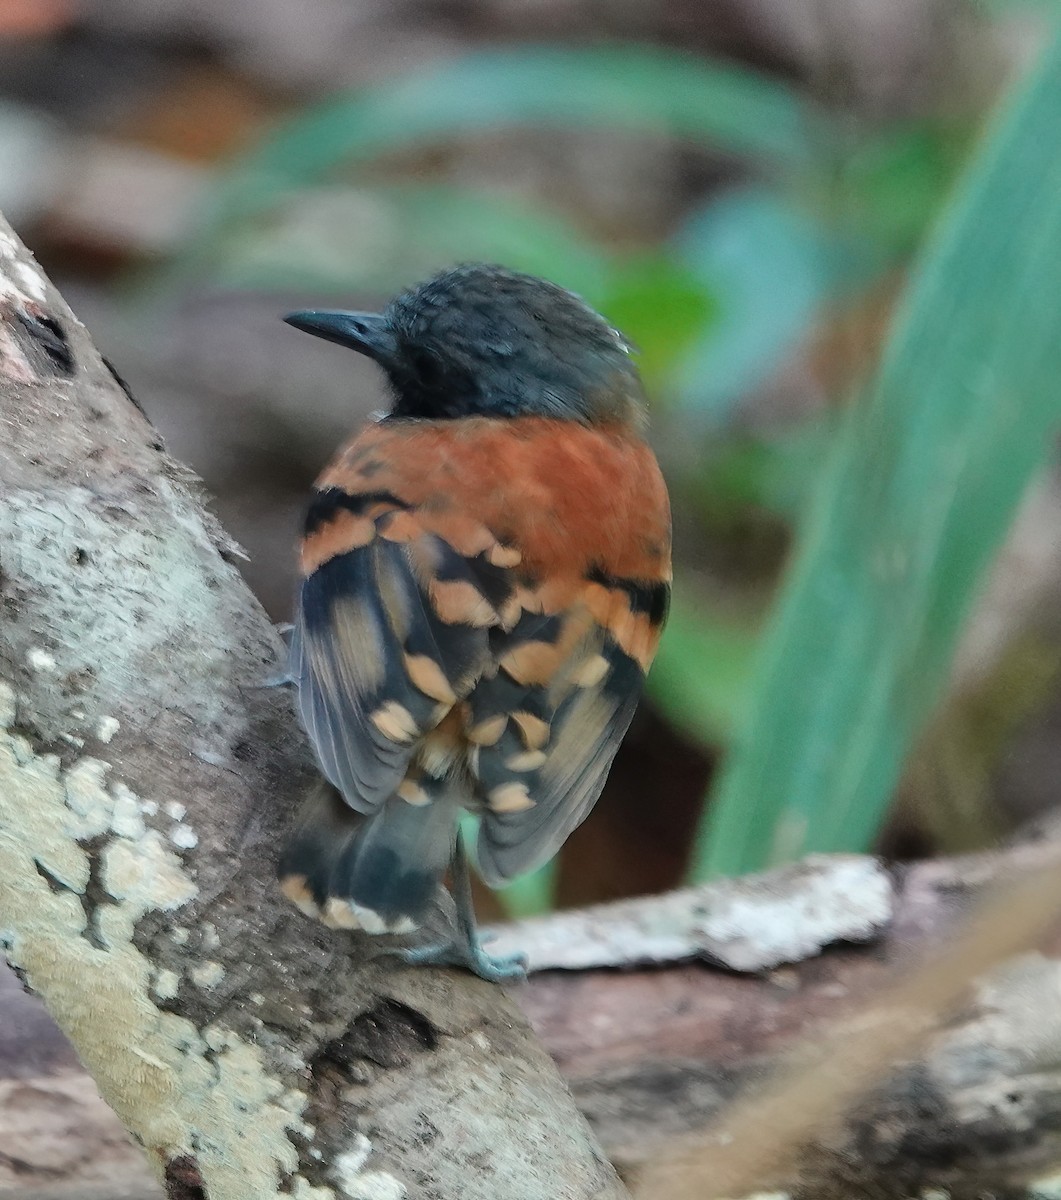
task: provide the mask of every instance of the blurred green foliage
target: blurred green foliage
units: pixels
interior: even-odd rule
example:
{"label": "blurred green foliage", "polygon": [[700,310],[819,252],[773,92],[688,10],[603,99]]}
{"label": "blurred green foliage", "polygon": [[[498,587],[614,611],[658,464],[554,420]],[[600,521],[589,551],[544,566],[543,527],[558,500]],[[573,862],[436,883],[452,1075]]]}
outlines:
{"label": "blurred green foliage", "polygon": [[[657,49],[621,47],[511,49],[469,55],[426,73],[336,97],[284,124],[233,166],[216,189],[197,235],[162,279],[171,290],[194,279],[241,287],[297,286],[314,292],[389,291],[454,260],[490,259],[552,278],[584,295],[632,338],[657,407],[660,442],[681,522],[674,608],[649,687],[658,707],[691,739],[732,751],[711,823],[694,859],[693,875],[752,868],[810,849],[862,849],[879,825],[910,739],[935,695],[972,589],[1040,455],[1050,414],[1042,359],[1021,360],[1018,326],[991,324],[999,304],[1012,305],[1041,351],[1049,316],[1023,307],[1036,286],[1048,297],[1061,250],[1051,239],[1050,160],[1030,149],[1061,116],[1051,65],[1039,72],[1020,111],[992,135],[961,203],[945,214],[873,397],[842,421],[835,411],[752,433],[738,421],[742,399],[775,376],[832,314],[905,266],[937,214],[968,151],[970,128],[955,119],[894,124],[851,138],[845,125],[789,87],[741,68]],[[681,218],[669,236],[650,247],[615,247],[559,207],[422,180],[394,183],[404,155],[518,128],[577,133],[591,127],[659,135],[726,154],[742,165],[733,184]],[[736,615],[702,579],[695,528],[759,513],[782,529],[798,528],[811,510],[799,561],[762,648],[758,616]],[[547,905],[551,874],[519,884],[509,903],[521,915]]]}
{"label": "blurred green foliage", "polygon": [[517,125],[560,130],[599,127],[644,131],[687,139],[789,165],[812,157],[812,140],[803,107],[786,87],[741,69],[655,48],[618,46],[605,48],[518,48],[468,55],[421,74],[342,95],[287,123],[233,169],[214,197],[212,221],[227,223],[274,204],[284,193],[329,178],[337,168],[355,166],[429,142]]}
{"label": "blurred green foliage", "polygon": [[1061,39],[1057,41],[991,132],[920,261],[875,385],[846,421],[764,645],[752,689],[752,713],[733,743],[697,855],[697,878],[746,870],[816,851],[863,848],[878,830],[913,737],[944,683],[953,647],[981,576],[1004,535],[1030,478],[1045,462],[1061,418],[1061,207],[1061,157],[1043,151],[1061,124]]}

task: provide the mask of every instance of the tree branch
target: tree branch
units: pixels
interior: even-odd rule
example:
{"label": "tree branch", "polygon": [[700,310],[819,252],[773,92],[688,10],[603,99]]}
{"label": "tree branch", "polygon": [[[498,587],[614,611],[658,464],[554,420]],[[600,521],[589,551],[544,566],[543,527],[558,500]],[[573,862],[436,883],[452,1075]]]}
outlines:
{"label": "tree branch", "polygon": [[205,511],[192,476],[173,461],[23,247],[0,219],[0,801],[0,935],[9,960],[44,1001],[110,1104],[147,1150],[172,1197],[241,1200],[279,1195],[328,1199],[617,1197],[623,1194],[547,1057],[503,992],[465,974],[403,969],[368,959],[364,940],[311,923],[279,897],[272,866],[286,823],[312,773],[286,694],[262,686],[282,656],[278,639],[232,563],[236,550]]}
{"label": "tree branch", "polygon": [[[918,864],[894,873],[885,912],[879,908],[881,869],[869,858],[820,859],[741,882],[724,881],[664,899],[670,913],[689,895],[719,923],[738,894],[745,900],[744,916],[729,909],[733,941],[746,954],[767,928],[771,956],[778,956],[778,932],[762,925],[761,911],[786,896],[787,966],[745,974],[689,962],[638,970],[550,971],[534,976],[518,996],[612,1159],[626,1172],[672,1161],[681,1136],[700,1132],[800,1046],[819,1044],[834,1050],[846,1038],[897,1020],[910,1027],[911,1013],[879,1008],[883,990],[913,963],[944,960],[970,913],[1002,881],[1021,881],[1056,859],[1056,846],[1026,846],[997,854]],[[1056,1114],[1061,1110],[1061,1024],[1056,1017],[1061,931],[1042,943],[1041,949],[977,983],[927,1048],[845,1112],[841,1129],[808,1143],[802,1158],[801,1196],[899,1199],[933,1188],[974,1200],[990,1189],[1011,1197],[1046,1195],[1041,1184],[1061,1160]],[[24,1144],[38,1162],[53,1163],[60,1132],[69,1162],[59,1184],[71,1198],[102,1176],[135,1184],[137,1165],[130,1149],[123,1152],[73,1072],[62,1038],[42,1020],[33,1000],[5,991],[0,976],[0,1029],[12,1031],[9,1053],[0,1040],[0,1146],[22,1128],[36,1131]],[[659,897],[526,922],[523,932],[539,955],[567,952],[572,921],[593,924],[600,946],[622,946],[632,926],[675,934],[658,921]],[[820,903],[837,875],[863,880],[864,911],[878,928],[871,946],[838,941],[852,925],[851,915]],[[717,1195],[722,1142],[690,1194]],[[773,1126],[753,1138],[758,1152],[775,1136]],[[10,1115],[4,1104],[4,1071],[12,1075]],[[48,1177],[39,1169],[26,1175],[42,1186]],[[33,1083],[31,1093],[13,1094],[22,1080]],[[1013,936],[1013,913],[1005,918],[1006,937]],[[1000,950],[985,944],[982,952],[990,961]]]}

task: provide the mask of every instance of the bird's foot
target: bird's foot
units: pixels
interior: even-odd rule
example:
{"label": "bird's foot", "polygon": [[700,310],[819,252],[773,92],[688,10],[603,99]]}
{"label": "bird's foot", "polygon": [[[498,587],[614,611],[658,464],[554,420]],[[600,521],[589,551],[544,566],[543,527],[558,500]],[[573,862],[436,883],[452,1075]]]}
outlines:
{"label": "bird's foot", "polygon": [[411,965],[465,968],[488,982],[500,984],[525,981],[526,975],[527,957],[519,953],[501,956],[490,955],[478,941],[468,943],[462,939],[453,940],[409,948],[388,948],[381,953],[394,956]]}

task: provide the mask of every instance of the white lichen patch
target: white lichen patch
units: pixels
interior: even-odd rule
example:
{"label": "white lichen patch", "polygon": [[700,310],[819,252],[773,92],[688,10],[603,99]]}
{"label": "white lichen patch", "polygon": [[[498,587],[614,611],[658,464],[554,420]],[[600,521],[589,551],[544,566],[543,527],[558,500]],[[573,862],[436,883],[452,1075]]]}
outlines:
{"label": "white lichen patch", "polygon": [[160,999],[167,1000],[175,998],[179,992],[180,977],[177,972],[167,969],[162,969],[157,972],[151,989],[154,995]]}
{"label": "white lichen patch", "polygon": [[170,832],[170,840],[178,849],[189,850],[197,846],[198,842],[198,836],[192,828],[186,824],[179,824]]}
{"label": "white lichen patch", "polygon": [[36,264],[23,262],[18,256],[19,244],[16,238],[4,230],[0,230],[0,259],[7,260],[0,264],[3,269],[0,273],[0,283],[10,289],[14,288],[14,276],[20,277],[25,287],[33,293],[33,298],[39,301],[44,299],[47,293],[46,281]]}
{"label": "white lichen patch", "polygon": [[[80,690],[69,706],[93,715],[90,726],[75,728],[69,713],[55,708],[54,677],[35,670],[26,691],[40,720],[42,739],[51,740],[63,732],[90,734],[101,714],[118,717],[155,701],[150,671],[145,671],[144,648],[171,644],[175,638],[194,643],[195,654],[177,654],[186,685],[173,693],[172,708],[193,720],[198,740],[228,763],[229,747],[223,731],[235,684],[230,667],[230,647],[215,632],[225,627],[227,601],[223,590],[203,586],[202,528],[178,524],[164,537],[139,512],[135,498],[111,496],[73,485],[66,488],[11,488],[4,494],[4,519],[0,524],[0,557],[17,573],[20,586],[33,596],[37,628],[61,630],[87,595],[95,598],[90,619],[79,626],[76,639],[47,647],[60,662],[63,675],[77,674]],[[69,564],[89,545],[93,551],[73,572]],[[17,647],[22,655],[44,641],[39,636]]]}
{"label": "white lichen patch", "polygon": [[1027,1186],[1027,1193],[1029,1200],[1061,1200],[1061,1173],[1056,1173],[1031,1181]]}
{"label": "white lichen patch", "polygon": [[117,782],[110,788],[113,799],[111,826],[112,831],[122,837],[134,840],[143,837],[146,830],[143,818],[143,810],[139,797],[121,782]]}
{"label": "white lichen patch", "polygon": [[111,716],[103,716],[98,721],[96,726],[95,735],[96,739],[105,744],[109,744],[120,728],[120,724],[119,720]]}
{"label": "white lichen patch", "polygon": [[805,960],[836,941],[868,941],[886,927],[892,916],[893,890],[889,874],[878,861],[865,855],[811,856],[797,864],[761,875],[724,880],[647,899],[626,901],[519,922],[498,929],[490,952],[503,955],[520,950],[529,956],[529,970],[590,968],[676,961],[704,956],[738,971],[762,971]]}
{"label": "white lichen patch", "polygon": [[102,834],[109,829],[113,817],[114,798],[105,785],[109,764],[88,755],[77,761],[65,774],[63,782],[65,803],[68,811],[64,814],[62,828],[69,836],[78,840],[85,840]]}
{"label": "white lichen patch", "polygon": [[294,1181],[292,1193],[294,1200],[336,1200],[336,1192],[330,1188],[317,1187],[310,1185],[304,1178],[300,1177]]}
{"label": "white lichen patch", "polygon": [[356,1134],[352,1148],[335,1156],[332,1166],[332,1174],[337,1184],[339,1193],[345,1200],[404,1200],[408,1193],[406,1187],[395,1177],[385,1172],[364,1169],[371,1153],[371,1143],[363,1134]]}
{"label": "white lichen patch", "polygon": [[31,670],[45,672],[54,672],[57,668],[56,660],[50,652],[40,647],[31,647],[26,653],[26,661]]}
{"label": "white lichen patch", "polygon": [[190,977],[195,985],[201,989],[209,990],[219,985],[225,977],[225,971],[221,964],[211,959],[196,965],[190,972]]}
{"label": "white lichen patch", "polygon": [[33,265],[24,261],[20,261],[15,264],[15,270],[24,292],[28,297],[42,304],[47,298],[47,284],[41,272]]}
{"label": "white lichen patch", "polygon": [[712,957],[737,970],[759,970],[805,959],[819,953],[824,946],[839,940],[866,941],[886,926],[892,915],[893,891],[890,878],[879,862],[867,856],[811,856],[787,871],[753,880],[726,881],[731,884],[698,922],[697,941]]}
{"label": "white lichen patch", "polygon": [[185,805],[176,801],[169,801],[164,804],[164,811],[174,821],[181,821],[186,815],[187,810]]}
{"label": "white lichen patch", "polygon": [[[134,932],[144,916],[158,909],[176,911],[196,895],[196,882],[161,836],[133,818],[134,793],[119,786],[110,764],[84,756],[63,772],[54,756],[40,754],[9,729],[19,706],[12,687],[0,680],[0,898],[6,954],[39,993],[71,1039],[106,1100],[158,1163],[182,1154],[193,1154],[211,1200],[233,1200],[274,1195],[281,1175],[298,1171],[298,1155],[287,1134],[299,1126],[306,1096],[286,1088],[266,1070],[258,1047],[231,1035],[210,1037],[223,1051],[213,1052],[203,1033],[187,1018],[160,1010],[155,1001],[176,993],[179,981],[173,972],[161,971],[133,945]],[[90,879],[90,852],[76,842],[77,830],[108,836],[101,853],[101,881],[112,899],[95,910],[102,945],[83,936],[86,919],[79,895]],[[298,1188],[305,1200],[336,1200],[327,1189]],[[379,1200],[400,1194],[392,1190],[371,1193]]]}
{"label": "white lichen patch", "polygon": [[224,1053],[240,1044],[239,1039],[228,1030],[219,1026],[209,1026],[203,1030],[203,1039],[207,1046],[216,1053]]}
{"label": "white lichen patch", "polygon": [[125,838],[116,839],[104,847],[102,853],[102,879],[108,894],[115,899],[135,904],[145,912],[153,910],[171,911],[184,905],[196,896],[194,881],[184,872],[179,860],[165,845],[157,830],[148,830],[135,842]]}
{"label": "white lichen patch", "polygon": [[1021,955],[996,968],[976,983],[968,1008],[977,1015],[956,1025],[937,1038],[925,1066],[934,1087],[949,1098],[955,1121],[964,1128],[985,1127],[1022,1136],[1041,1121],[1043,1074],[1057,1070],[1057,1047],[1061,1042],[1061,962],[1038,951]]}

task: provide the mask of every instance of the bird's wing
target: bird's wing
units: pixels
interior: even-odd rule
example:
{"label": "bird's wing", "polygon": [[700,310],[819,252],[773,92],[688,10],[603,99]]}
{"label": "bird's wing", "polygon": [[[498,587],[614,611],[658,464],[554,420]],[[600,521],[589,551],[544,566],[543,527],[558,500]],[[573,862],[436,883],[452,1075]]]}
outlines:
{"label": "bird's wing", "polygon": [[371,426],[322,479],[308,514],[302,546],[302,581],[291,647],[291,673],[297,684],[299,711],[323,771],[354,809],[371,813],[399,787],[423,739],[471,689],[490,661],[488,630],[505,622],[499,610],[514,589],[506,579],[506,549],[479,520],[454,513],[437,513],[425,504],[433,464],[426,462],[419,480],[392,434]]}
{"label": "bird's wing", "polygon": [[484,809],[477,851],[481,872],[495,886],[550,859],[595,803],[636,708],[645,673],[658,643],[670,592],[662,563],[655,578],[636,580],[599,577],[570,583],[558,604],[556,585],[523,593],[524,613],[511,631],[490,631],[491,648],[499,670],[478,683],[468,700],[474,716],[472,740],[481,743],[472,760]]}
{"label": "bird's wing", "polygon": [[488,880],[497,883],[548,858],[594,804],[630,720],[665,617],[670,567],[669,511],[665,488],[650,450],[632,437],[561,421],[522,419],[383,423],[364,432],[321,478],[303,542],[303,583],[292,649],[301,713],[324,772],[354,808],[370,813],[405,781],[414,756],[431,753],[435,729],[455,707],[484,815],[479,861]]}

